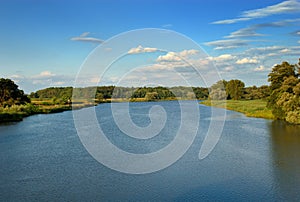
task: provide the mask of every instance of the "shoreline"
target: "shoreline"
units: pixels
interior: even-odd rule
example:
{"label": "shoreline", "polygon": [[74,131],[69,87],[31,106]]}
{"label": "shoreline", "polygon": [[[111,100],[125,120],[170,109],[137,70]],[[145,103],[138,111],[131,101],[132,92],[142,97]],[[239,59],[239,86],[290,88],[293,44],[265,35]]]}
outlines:
{"label": "shoreline", "polygon": [[227,101],[221,100],[217,100],[209,101],[211,100],[206,100],[199,103],[208,106],[222,108],[242,113],[246,116],[248,117],[261,118],[275,120],[275,118],[271,110],[266,107],[267,101],[263,100],[225,100]]}
{"label": "shoreline", "polygon": [[[32,115],[39,114],[47,114],[58,113],[66,111],[82,109],[87,107],[96,106],[99,104],[109,103],[113,102],[117,103],[126,102],[150,102],[171,101],[178,100],[174,99],[152,100],[150,101],[142,98],[136,99],[125,99],[122,98],[118,99],[108,99],[97,102],[82,102],[74,104],[56,105],[44,105],[30,104],[30,107],[35,108],[30,111],[24,111],[12,113],[0,113],[0,123],[19,122],[23,120],[23,119]],[[226,102],[222,101],[215,100],[213,101],[209,100],[205,100],[198,103],[204,105],[213,107],[224,108],[228,110],[231,110],[242,113],[248,117],[262,118],[274,120],[275,119],[270,109],[266,108],[266,101],[262,100],[226,100]],[[178,99],[181,100],[192,100],[190,99]]]}
{"label": "shoreline", "polygon": [[[72,104],[57,105],[53,104],[48,105],[42,104],[36,104],[39,102],[34,102],[30,104],[26,106],[27,105],[21,106],[23,105],[17,106],[21,108],[19,111],[15,112],[0,112],[0,124],[5,123],[15,122],[19,122],[23,120],[23,119],[32,115],[39,114],[48,114],[64,112],[65,111],[76,110],[88,107],[96,106],[100,104],[115,102],[115,103],[130,102],[156,102],[165,101],[186,100],[193,100],[191,99],[171,99],[151,100],[147,100],[143,98],[126,99],[122,98],[118,98],[114,99],[107,99],[95,102],[75,102]],[[26,109],[29,106],[30,109]]]}
{"label": "shoreline", "polygon": [[75,105],[73,106],[69,104],[67,105],[52,105],[48,106],[38,105],[32,105],[31,103],[31,107],[36,108],[32,111],[28,111],[14,112],[5,112],[0,113],[0,124],[5,123],[15,122],[19,122],[23,120],[25,118],[33,115],[40,114],[47,114],[60,113],[66,111],[75,110],[93,106],[98,105],[95,103],[96,104],[90,103],[87,103],[83,104]]}

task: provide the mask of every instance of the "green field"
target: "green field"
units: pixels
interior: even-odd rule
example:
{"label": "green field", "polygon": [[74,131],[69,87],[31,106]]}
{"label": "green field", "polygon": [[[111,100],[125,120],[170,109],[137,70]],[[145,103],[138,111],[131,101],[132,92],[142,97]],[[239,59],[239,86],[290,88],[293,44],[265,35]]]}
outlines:
{"label": "green field", "polygon": [[274,117],[271,110],[266,107],[267,103],[267,101],[263,100],[232,100],[220,101],[212,100],[214,101],[208,100],[204,101],[200,103],[203,104],[207,106],[212,106],[216,107],[225,108],[229,110],[233,110],[244,114],[249,117],[263,118],[270,119],[274,119]]}

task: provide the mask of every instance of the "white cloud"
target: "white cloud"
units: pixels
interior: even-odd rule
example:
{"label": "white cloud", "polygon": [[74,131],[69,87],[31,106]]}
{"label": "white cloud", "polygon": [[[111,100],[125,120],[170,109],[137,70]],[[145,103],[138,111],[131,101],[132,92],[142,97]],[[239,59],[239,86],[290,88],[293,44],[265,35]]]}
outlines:
{"label": "white cloud", "polygon": [[228,66],[226,67],[225,67],[224,71],[229,72],[230,72],[235,69],[234,68],[233,66]]}
{"label": "white cloud", "polygon": [[105,42],[101,39],[96,38],[92,37],[88,37],[88,35],[91,33],[89,32],[85,32],[83,33],[79,36],[75,37],[73,37],[69,40],[76,41],[88,42],[97,43],[101,43]]}
{"label": "white cloud", "polygon": [[253,19],[267,17],[273,15],[288,13],[291,13],[300,12],[300,2],[299,2],[296,0],[290,0],[282,2],[281,3],[265,7],[265,8],[256,9],[252,10],[244,11],[240,17],[233,19],[222,20],[214,22],[212,23],[215,24],[231,24],[243,21],[245,21]]}
{"label": "white cloud", "polygon": [[184,50],[180,52],[169,52],[165,55],[162,55],[157,58],[157,62],[164,62],[162,61],[175,62],[182,61],[182,59],[186,59],[191,56],[195,55],[200,52],[199,51],[194,49],[189,49],[191,50]]}
{"label": "white cloud", "polygon": [[33,79],[39,79],[50,78],[55,76],[55,74],[54,74],[49,71],[44,71],[42,72],[37,75],[32,76]]}
{"label": "white cloud", "polygon": [[160,51],[156,48],[146,47],[142,47],[140,44],[139,46],[135,48],[131,48],[128,52],[128,54],[136,54],[149,52],[147,53],[152,52]]}
{"label": "white cloud", "polygon": [[232,60],[236,58],[237,57],[230,54],[225,54],[215,57],[209,57],[208,59],[216,61],[225,61]]}
{"label": "white cloud", "polygon": [[250,20],[252,18],[238,18],[234,19],[230,19],[217,21],[216,21],[211,24],[231,24],[239,22],[244,21]]}
{"label": "white cloud", "polygon": [[184,50],[180,52],[179,51],[179,55],[182,57],[185,57],[197,54],[199,51],[194,49],[189,49],[191,50]]}
{"label": "white cloud", "polygon": [[248,40],[236,39],[229,39],[227,40],[220,40],[209,42],[204,43],[205,45],[210,46],[215,46],[215,50],[232,49],[238,48],[243,46],[247,46],[249,41]]}
{"label": "white cloud", "polygon": [[254,64],[258,63],[258,60],[254,58],[250,59],[252,58],[242,58],[244,59],[240,59],[236,61],[236,64]]}
{"label": "white cloud", "polygon": [[169,28],[173,26],[172,24],[165,24],[161,26],[164,28]]}
{"label": "white cloud", "polygon": [[254,71],[265,71],[266,70],[264,66],[262,65],[254,69]]}
{"label": "white cloud", "polygon": [[254,31],[258,28],[254,27],[249,27],[247,28],[243,28],[234,32],[232,32],[229,36],[225,36],[225,38],[233,38],[246,37],[250,37],[265,36],[262,34],[257,33]]}
{"label": "white cloud", "polygon": [[165,55],[162,55],[157,58],[158,63],[159,62],[166,61],[172,62],[170,61],[176,61],[174,62],[179,61],[183,60],[174,52],[169,52]]}
{"label": "white cloud", "polygon": [[281,50],[280,49],[280,53],[287,53],[291,51],[290,49],[286,48]]}
{"label": "white cloud", "polygon": [[278,14],[288,13],[299,12],[300,10],[300,2],[299,2],[296,0],[288,0],[275,5],[269,6],[264,8],[246,11],[243,14],[244,17],[255,18],[260,18]]}

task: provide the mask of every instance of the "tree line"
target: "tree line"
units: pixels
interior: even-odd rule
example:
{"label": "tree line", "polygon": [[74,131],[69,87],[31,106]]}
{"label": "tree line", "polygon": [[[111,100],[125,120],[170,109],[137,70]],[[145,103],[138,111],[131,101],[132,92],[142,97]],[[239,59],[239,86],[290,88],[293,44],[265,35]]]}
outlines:
{"label": "tree line", "polygon": [[300,59],[299,63],[294,65],[284,62],[273,67],[268,76],[269,86],[265,85],[258,87],[254,86],[245,88],[245,84],[241,80],[235,79],[229,81],[223,80],[218,81],[209,88],[201,87],[186,87],[182,86],[174,87],[127,87],[105,86],[80,88],[66,87],[53,87],[40,90],[33,92],[28,96],[24,94],[12,80],[0,78],[0,107],[9,107],[15,105],[20,105],[30,103],[30,98],[39,99],[50,99],[55,103],[64,104],[71,103],[73,97],[81,99],[89,99],[101,102],[101,101],[116,98],[121,98],[133,100],[142,98],[146,101],[181,99],[194,99],[203,100],[207,99],[218,100],[244,100],[267,99],[267,107],[269,107],[276,119],[281,119],[291,123],[295,123],[300,124],[300,81],[299,77],[300,73]]}

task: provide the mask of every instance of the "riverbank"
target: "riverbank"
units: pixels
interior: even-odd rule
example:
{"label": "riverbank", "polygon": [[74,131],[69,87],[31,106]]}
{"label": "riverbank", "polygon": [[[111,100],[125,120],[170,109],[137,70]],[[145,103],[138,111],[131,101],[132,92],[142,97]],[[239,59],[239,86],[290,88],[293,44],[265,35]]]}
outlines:
{"label": "riverbank", "polygon": [[71,104],[38,104],[33,102],[33,103],[28,104],[24,105],[16,105],[9,107],[4,108],[0,108],[0,123],[11,122],[16,122],[21,121],[26,117],[36,114],[44,114],[57,113],[74,109],[79,109],[96,105],[95,103],[87,102]]}
{"label": "riverbank", "polygon": [[228,100],[224,101],[222,100],[220,101],[216,100],[212,101],[210,100],[206,100],[200,103],[203,104],[207,106],[210,106],[224,108],[242,113],[249,117],[263,118],[268,119],[275,119],[275,118],[272,113],[271,109],[266,108],[267,102],[268,101],[262,100]]}
{"label": "riverbank", "polygon": [[170,101],[176,99],[153,100],[148,100],[144,98],[136,98],[132,99],[120,98],[115,98],[113,99],[104,99],[100,101],[90,101],[82,99],[83,100],[77,100],[72,103],[68,104],[56,104],[50,99],[32,99],[31,104],[21,105],[16,105],[9,107],[4,108],[0,108],[0,123],[11,122],[15,122],[22,121],[26,117],[36,114],[44,114],[57,113],[70,110],[74,110],[98,105],[98,104],[115,102],[138,102],[161,101]]}

